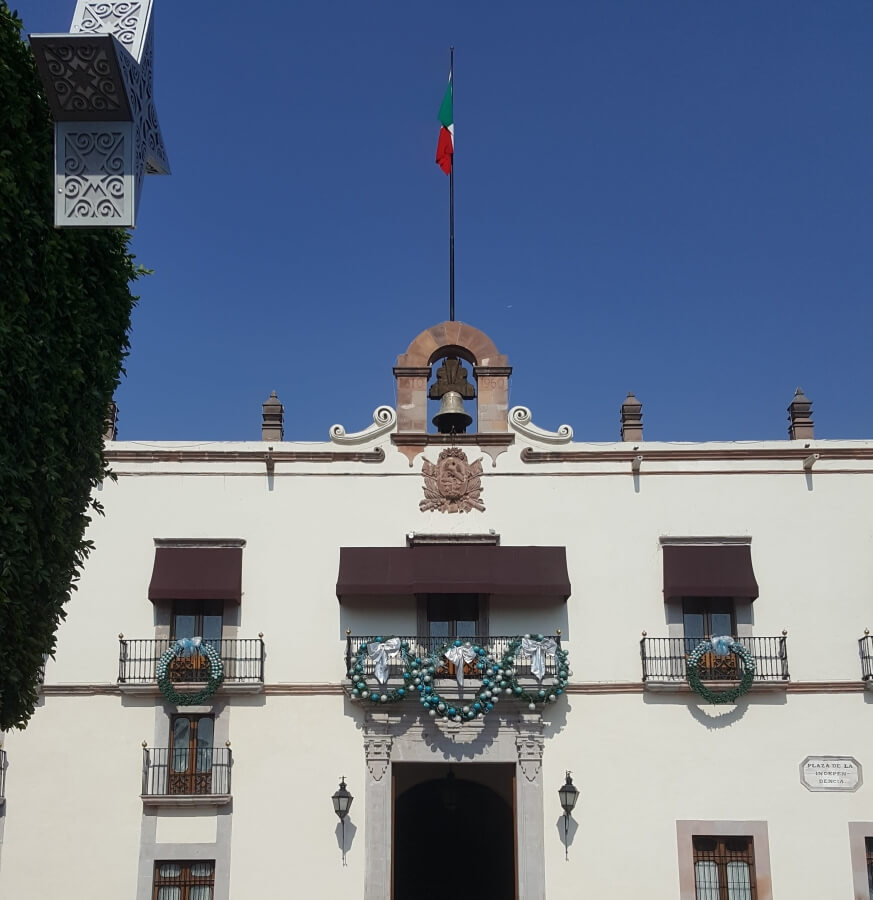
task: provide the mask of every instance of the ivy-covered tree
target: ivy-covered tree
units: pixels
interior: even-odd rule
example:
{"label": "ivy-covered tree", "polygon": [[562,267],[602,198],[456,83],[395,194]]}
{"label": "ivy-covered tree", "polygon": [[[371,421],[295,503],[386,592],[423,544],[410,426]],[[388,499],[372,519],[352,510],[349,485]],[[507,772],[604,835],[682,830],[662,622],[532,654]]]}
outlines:
{"label": "ivy-covered tree", "polygon": [[0,0],[0,729],[24,727],[37,702],[37,682],[44,655],[54,652],[56,630],[91,544],[83,538],[90,514],[99,509],[91,491],[107,474],[103,453],[104,423],[127,350],[131,311],[135,302],[128,285],[141,273],[128,251],[128,234],[120,229],[53,229],[53,127],[29,49],[21,38],[22,23],[4,0]]}

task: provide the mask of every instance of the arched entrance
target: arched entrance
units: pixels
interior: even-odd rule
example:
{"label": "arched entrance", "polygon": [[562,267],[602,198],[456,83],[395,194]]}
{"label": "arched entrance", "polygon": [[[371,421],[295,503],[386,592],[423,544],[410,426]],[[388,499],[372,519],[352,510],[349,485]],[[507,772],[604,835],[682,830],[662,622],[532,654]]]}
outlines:
{"label": "arched entrance", "polygon": [[441,900],[460,891],[463,896],[487,897],[491,900],[516,900],[516,880],[514,802],[514,766],[479,764],[435,765],[400,764],[392,766],[394,781],[393,850],[393,900]]}

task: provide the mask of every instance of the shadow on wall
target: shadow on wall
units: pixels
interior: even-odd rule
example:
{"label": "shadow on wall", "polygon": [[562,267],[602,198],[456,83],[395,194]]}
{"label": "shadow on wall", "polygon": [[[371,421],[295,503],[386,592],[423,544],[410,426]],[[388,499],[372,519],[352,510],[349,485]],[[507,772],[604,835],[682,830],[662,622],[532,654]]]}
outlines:
{"label": "shadow on wall", "polygon": [[688,694],[644,692],[643,699],[646,705],[685,704],[691,717],[709,730],[715,730],[730,727],[743,718],[750,704],[765,706],[779,706],[787,704],[787,697],[784,691],[761,692],[753,691],[738,700],[737,704],[720,706],[709,704],[701,698],[696,702],[688,699]]}
{"label": "shadow on wall", "polygon": [[578,826],[572,815],[567,819],[562,813],[556,821],[556,828],[560,841],[568,852],[573,843],[574,839],[578,830]]}
{"label": "shadow on wall", "polygon": [[350,851],[357,831],[356,827],[348,815],[343,822],[338,822],[335,831],[338,847],[343,857],[343,864],[345,865],[345,858]]}

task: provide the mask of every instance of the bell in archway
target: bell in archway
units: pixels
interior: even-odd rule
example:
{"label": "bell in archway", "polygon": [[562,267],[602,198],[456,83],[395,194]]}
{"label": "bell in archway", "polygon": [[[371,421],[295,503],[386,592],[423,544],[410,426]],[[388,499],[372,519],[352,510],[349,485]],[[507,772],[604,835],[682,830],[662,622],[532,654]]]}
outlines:
{"label": "bell in archway", "polygon": [[432,421],[440,434],[463,434],[472,422],[472,416],[465,411],[461,394],[455,391],[448,391],[442,396],[440,408],[437,414],[433,417]]}

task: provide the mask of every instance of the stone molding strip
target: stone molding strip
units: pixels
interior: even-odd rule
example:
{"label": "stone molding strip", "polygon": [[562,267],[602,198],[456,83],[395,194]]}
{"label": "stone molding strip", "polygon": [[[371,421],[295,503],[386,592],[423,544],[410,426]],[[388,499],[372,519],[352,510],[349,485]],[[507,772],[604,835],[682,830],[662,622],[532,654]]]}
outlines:
{"label": "stone molding strip", "polygon": [[[250,462],[263,463],[267,454],[263,451],[213,451],[191,450],[117,450],[107,449],[104,454],[107,462]],[[344,462],[355,462],[378,463],[385,461],[385,452],[381,447],[370,451],[296,451],[274,450],[268,452],[275,463],[296,463],[315,462],[319,463]]]}
{"label": "stone molding strip", "polygon": [[154,544],[156,548],[190,548],[194,549],[237,548],[244,548],[246,544],[246,539],[229,538],[154,538]]}
{"label": "stone molding strip", "polygon": [[418,447],[435,446],[475,446],[483,448],[490,447],[501,447],[505,448],[512,445],[515,439],[513,434],[507,433],[491,433],[449,434],[406,432],[398,432],[391,435],[391,443],[398,446],[414,446]]}
{"label": "stone molding strip", "polygon": [[447,434],[416,432],[396,432],[391,434],[391,441],[408,459],[411,468],[414,460],[427,446],[476,446],[492,458],[492,467],[496,467],[498,457],[515,443],[515,435],[511,433],[499,433]]}
{"label": "stone molding strip", "polygon": [[[741,448],[685,449],[673,448],[653,449],[645,448],[645,463],[675,461],[688,462],[710,460],[717,461],[745,460],[778,461],[805,460],[810,454],[810,448],[788,447],[784,448]],[[527,447],[520,452],[521,460],[526,463],[549,463],[630,462],[642,452],[640,445],[634,450],[593,450],[537,451]],[[845,448],[830,448],[816,447],[815,452],[819,454],[820,460],[873,460],[873,447]]]}
{"label": "stone molding strip", "polygon": [[[710,469],[706,470],[684,469],[645,471],[643,477],[765,475],[797,477],[798,471],[785,469]],[[291,477],[319,478],[324,477],[384,478],[391,477],[420,477],[421,472],[386,472],[310,471],[281,471],[272,473],[276,478]],[[237,471],[225,469],[186,470],[178,474],[188,477],[262,478],[264,473],[255,471]],[[629,470],[609,470],[597,471],[553,471],[548,473],[549,478],[578,478],[625,477],[638,474]],[[112,473],[118,477],[166,477],[169,473],[165,470],[152,471],[116,470]],[[873,469],[840,469],[818,470],[814,477],[833,475],[873,475]],[[535,478],[542,474],[534,471],[520,472],[488,472],[489,478]],[[413,458],[421,453],[416,449],[412,454]],[[493,457],[498,456],[503,450],[493,453]],[[492,455],[491,449],[484,449],[487,454]]]}
{"label": "stone molding strip", "polygon": [[[861,678],[857,681],[818,681],[777,683],[774,688],[780,692],[803,694],[839,694],[862,693],[866,690]],[[296,695],[303,696],[324,695],[337,696],[347,693],[343,683],[314,683],[297,682],[265,684],[262,692],[267,695]],[[85,683],[81,684],[50,684],[40,686],[40,693],[46,696],[119,695],[124,693],[117,684],[103,683]],[[643,681],[629,682],[588,682],[571,684],[566,687],[566,694],[642,694],[647,691]],[[684,694],[693,694],[687,684],[678,684],[663,693]],[[138,694],[159,696],[160,692],[156,686],[144,686]]]}

